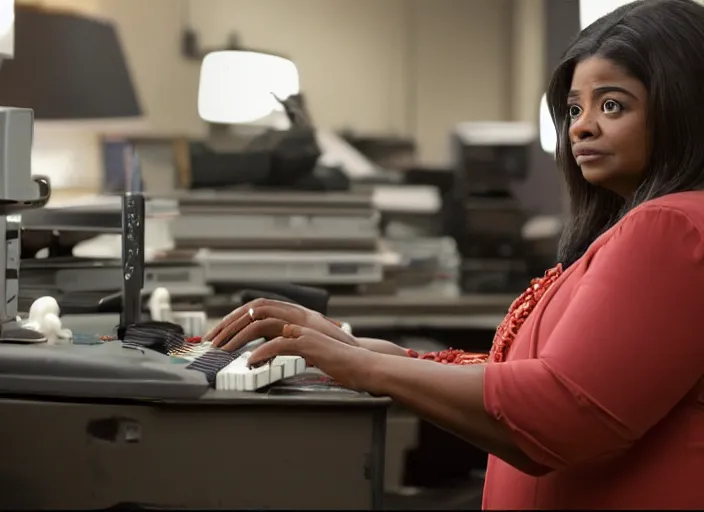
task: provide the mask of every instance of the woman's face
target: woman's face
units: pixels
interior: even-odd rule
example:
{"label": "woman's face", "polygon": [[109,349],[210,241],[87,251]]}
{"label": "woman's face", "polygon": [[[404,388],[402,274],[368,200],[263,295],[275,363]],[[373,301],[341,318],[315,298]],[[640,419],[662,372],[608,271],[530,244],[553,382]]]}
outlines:
{"label": "woman's face", "polygon": [[640,81],[630,76],[614,62],[600,57],[592,57],[577,64],[573,75],[571,87],[567,100],[570,121],[569,136],[574,157],[585,179],[592,184],[601,186],[627,198],[634,192],[641,180],[648,162],[648,138],[646,124],[646,111],[647,91]]}

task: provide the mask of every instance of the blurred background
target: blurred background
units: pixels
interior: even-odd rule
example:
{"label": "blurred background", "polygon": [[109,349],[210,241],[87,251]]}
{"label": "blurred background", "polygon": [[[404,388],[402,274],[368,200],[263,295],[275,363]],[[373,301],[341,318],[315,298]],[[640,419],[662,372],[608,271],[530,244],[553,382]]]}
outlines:
{"label": "blurred background", "polygon": [[[106,297],[121,287],[115,261],[120,256],[119,226],[100,216],[121,191],[140,188],[148,197],[146,290],[168,285],[175,309],[205,311],[211,323],[239,304],[253,288],[287,297],[280,287],[288,283],[318,287],[330,295],[326,314],[349,323],[355,334],[385,338],[417,350],[441,350],[448,347],[488,351],[496,328],[514,298],[537,276],[556,263],[555,253],[565,212],[565,197],[553,157],[555,133],[540,105],[551,71],[580,27],[623,2],[613,0],[18,0],[15,7],[15,57],[0,67],[0,105],[32,107],[36,116],[31,169],[50,178],[55,192],[47,208],[25,213],[20,304],[51,292],[59,300],[66,325],[78,333],[88,325],[116,325]],[[390,509],[478,509],[486,455],[396,406],[387,423],[385,506]],[[140,184],[132,183],[125,148],[135,148],[140,160]]]}
{"label": "blurred background", "polygon": [[[549,2],[541,0],[327,0],[145,0],[19,0],[18,4],[73,10],[112,21],[118,31],[128,67],[143,110],[139,125],[130,127],[128,133],[156,137],[203,137],[208,126],[199,118],[197,101],[200,61],[183,53],[185,32],[194,33],[202,50],[227,48],[233,39],[243,46],[286,55],[294,60],[311,116],[320,129],[349,132],[361,138],[378,138],[383,142],[407,145],[409,154],[404,165],[449,166],[450,158],[449,134],[457,123],[469,121],[527,121],[537,126],[539,102],[552,64],[548,58]],[[85,166],[71,166],[69,172],[50,171],[55,187],[70,188],[100,187],[101,179],[99,162],[86,162]],[[553,168],[543,170],[548,177],[539,184],[550,188],[531,200],[531,207],[559,210]],[[116,131],[111,127],[89,127],[84,136]],[[43,126],[37,124],[37,149],[44,145]],[[70,62],[65,62],[65,73],[73,73]],[[59,145],[54,132],[46,138]],[[65,132],[67,126],[55,126]]]}

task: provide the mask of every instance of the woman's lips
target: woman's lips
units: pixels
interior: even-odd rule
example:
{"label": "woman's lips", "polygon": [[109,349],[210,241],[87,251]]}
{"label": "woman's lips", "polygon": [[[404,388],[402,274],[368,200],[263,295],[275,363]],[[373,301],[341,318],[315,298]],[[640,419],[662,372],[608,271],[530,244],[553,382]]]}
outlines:
{"label": "woman's lips", "polygon": [[605,157],[606,155],[602,153],[587,153],[581,154],[576,156],[575,158],[578,165],[586,164],[587,163],[591,163],[601,159]]}

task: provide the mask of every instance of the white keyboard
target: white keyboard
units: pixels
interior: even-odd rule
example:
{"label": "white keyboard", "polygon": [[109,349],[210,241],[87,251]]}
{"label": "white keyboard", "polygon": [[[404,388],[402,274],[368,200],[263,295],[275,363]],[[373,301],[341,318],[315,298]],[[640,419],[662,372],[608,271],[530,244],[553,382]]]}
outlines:
{"label": "white keyboard", "polygon": [[277,356],[271,362],[256,368],[250,368],[246,365],[252,352],[245,352],[240,357],[218,372],[216,379],[216,390],[245,391],[254,391],[283,379],[297,375],[306,371],[306,363],[303,358],[296,356]]}

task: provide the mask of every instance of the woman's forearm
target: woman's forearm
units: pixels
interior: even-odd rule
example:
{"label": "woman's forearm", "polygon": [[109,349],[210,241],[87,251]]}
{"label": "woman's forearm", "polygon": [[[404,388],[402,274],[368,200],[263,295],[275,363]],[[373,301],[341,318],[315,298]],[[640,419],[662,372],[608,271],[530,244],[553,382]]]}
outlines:
{"label": "woman's forearm", "polygon": [[396,356],[407,357],[406,350],[390,341],[372,338],[356,338],[359,346],[376,353]]}
{"label": "woman's forearm", "polygon": [[502,459],[520,470],[533,475],[544,474],[550,470],[531,460],[512,440],[507,428],[487,414],[484,406],[483,393],[484,364],[457,366],[419,359],[392,357],[382,354],[372,354],[366,376],[374,393],[389,396],[438,426],[453,433],[476,446]]}

